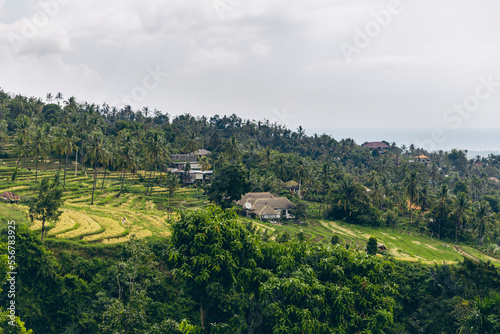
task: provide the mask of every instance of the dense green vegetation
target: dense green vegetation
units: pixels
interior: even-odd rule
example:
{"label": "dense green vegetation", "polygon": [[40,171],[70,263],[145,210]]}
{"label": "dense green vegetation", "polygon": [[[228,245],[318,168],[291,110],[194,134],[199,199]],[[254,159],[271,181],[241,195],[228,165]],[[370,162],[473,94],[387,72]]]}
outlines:
{"label": "dense green vegetation", "polygon": [[[306,136],[301,126],[295,131],[267,121],[248,121],[235,116],[194,117],[187,115],[171,116],[145,108],[140,111],[80,103],[73,96],[64,102],[62,95],[55,101],[15,96],[0,91],[0,192],[11,191],[23,197],[20,204],[0,204],[2,248],[8,247],[8,221],[16,220],[17,322],[36,333],[454,333],[494,333],[499,331],[500,245],[499,209],[500,155],[468,160],[464,151],[432,152],[390,143],[387,150],[368,150],[347,139],[337,140],[327,135]],[[247,191],[267,191],[293,200],[295,221],[264,222],[239,216],[233,205]],[[203,148],[212,152],[198,161],[202,169],[215,169],[209,184],[185,184],[185,178],[169,172],[171,154],[188,153]],[[7,334],[13,330],[5,313],[8,302],[5,283],[0,298],[2,328]],[[7,283],[7,257],[1,257],[1,279]],[[299,190],[293,194],[283,186],[289,179],[297,182]],[[428,166],[414,157],[423,153],[431,159]],[[384,244],[388,251],[377,250],[377,242]],[[19,326],[17,332],[27,332]]]}

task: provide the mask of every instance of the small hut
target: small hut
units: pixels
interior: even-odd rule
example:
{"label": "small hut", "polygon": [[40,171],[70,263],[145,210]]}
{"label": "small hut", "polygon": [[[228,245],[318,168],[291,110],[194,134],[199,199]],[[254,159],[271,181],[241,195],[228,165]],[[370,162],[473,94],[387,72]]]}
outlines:
{"label": "small hut", "polygon": [[19,203],[21,199],[21,197],[11,192],[5,192],[1,194],[0,195],[0,199],[8,203]]}

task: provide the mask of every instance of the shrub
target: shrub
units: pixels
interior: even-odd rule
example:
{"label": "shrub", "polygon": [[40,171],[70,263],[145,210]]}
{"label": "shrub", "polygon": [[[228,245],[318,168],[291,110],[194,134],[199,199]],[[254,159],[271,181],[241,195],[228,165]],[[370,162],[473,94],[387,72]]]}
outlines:
{"label": "shrub", "polygon": [[372,255],[376,255],[377,251],[377,239],[373,236],[372,236],[368,239],[367,248],[367,254]]}

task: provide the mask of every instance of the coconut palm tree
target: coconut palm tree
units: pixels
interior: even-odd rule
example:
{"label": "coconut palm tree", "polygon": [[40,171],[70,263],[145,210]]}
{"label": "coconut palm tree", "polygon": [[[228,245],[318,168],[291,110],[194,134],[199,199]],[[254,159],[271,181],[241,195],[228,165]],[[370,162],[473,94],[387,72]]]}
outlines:
{"label": "coconut palm tree", "polygon": [[95,189],[96,187],[97,174],[98,168],[98,164],[101,159],[102,152],[104,148],[106,138],[100,130],[96,131],[93,131],[88,137],[86,141],[86,154],[83,161],[90,161],[90,163],[94,168],[94,175],[92,196],[91,203],[89,204],[93,205]]}
{"label": "coconut palm tree", "polygon": [[425,185],[419,189],[418,198],[418,204],[420,207],[420,214],[421,214],[427,211],[431,208],[432,204],[431,197],[429,190],[429,186]]}
{"label": "coconut palm tree", "polygon": [[483,238],[485,225],[488,222],[492,215],[492,211],[490,207],[488,202],[484,201],[480,202],[479,202],[476,208],[475,213],[478,232],[478,246],[480,246]]}
{"label": "coconut palm tree", "polygon": [[178,188],[179,184],[179,178],[177,174],[173,173],[167,173],[166,183],[166,187],[168,190],[169,196],[169,200],[168,209],[170,212],[171,205],[171,201],[176,189]]}
{"label": "coconut palm tree", "polygon": [[454,207],[450,215],[450,216],[454,217],[455,221],[455,242],[458,243],[458,233],[459,227],[465,224],[469,218],[471,205],[468,197],[466,193],[460,192],[457,196],[454,202]]}
{"label": "coconut palm tree", "polygon": [[351,209],[348,214],[348,208],[350,208],[354,202],[356,198],[356,188],[355,181],[349,177],[344,177],[339,183],[337,187],[338,197],[338,205],[343,207],[346,217],[351,215]]}
{"label": "coconut palm tree", "polygon": [[131,133],[127,130],[122,130],[119,134],[116,146],[117,152],[117,163],[119,167],[122,171],[120,192],[118,193],[117,198],[122,193],[125,175],[127,169],[135,169],[136,165],[136,161],[135,152],[136,144],[135,140],[131,139]]}
{"label": "coconut palm tree", "polygon": [[186,142],[183,148],[183,151],[186,153],[191,153],[196,151],[199,147],[200,136],[198,138],[194,132],[191,132],[188,136],[186,140]]}
{"label": "coconut palm tree", "polygon": [[204,171],[209,170],[211,167],[211,165],[208,157],[206,156],[201,156],[198,160],[198,161],[200,165],[201,170]]}
{"label": "coconut palm tree", "polygon": [[241,146],[239,142],[236,139],[234,135],[229,139],[231,140],[226,141],[224,145],[223,144],[224,152],[227,158],[234,162],[235,161],[241,156],[242,152]]}
{"label": "coconut palm tree", "polygon": [[29,144],[30,142],[30,150],[35,161],[35,183],[37,182],[38,164],[40,157],[45,158],[48,154],[50,150],[50,143],[47,135],[42,125],[34,128],[31,134]]}
{"label": "coconut palm tree", "polygon": [[[437,203],[438,207],[441,212],[441,216],[443,220],[444,219],[446,218],[445,212],[446,213],[450,204],[451,200],[450,192],[447,185],[443,184],[439,190],[437,194]],[[441,239],[441,219],[439,219],[438,234],[438,239]]]}
{"label": "coconut palm tree", "polygon": [[60,105],[60,101],[63,100],[63,94],[60,92],[58,92],[55,97],[56,102],[57,100],[58,105]]}
{"label": "coconut palm tree", "polygon": [[72,152],[77,150],[77,144],[80,139],[76,136],[76,131],[71,127],[59,129],[56,133],[56,146],[60,152],[66,156],[65,161],[63,183],[63,189],[65,189],[65,182],[69,155],[73,153]]}
{"label": "coconut palm tree", "polygon": [[151,182],[152,180],[151,175],[153,171],[153,167],[156,173],[157,164],[163,160],[168,154],[166,143],[164,137],[160,133],[156,131],[152,131],[147,135],[145,142],[145,150],[148,163],[149,161],[150,173],[148,187],[146,190],[146,195],[148,192],[152,195],[152,189]]}
{"label": "coconut palm tree", "polygon": [[409,221],[408,229],[409,231],[410,226],[412,223],[412,206],[416,201],[418,197],[419,190],[419,186],[416,171],[411,171],[409,175],[403,180],[403,182],[405,189],[406,194],[408,195],[409,203],[410,223]]}
{"label": "coconut palm tree", "polygon": [[105,181],[106,174],[106,170],[110,165],[114,163],[114,155],[115,157],[114,147],[110,141],[106,141],[101,155],[101,161],[103,168],[103,177],[101,187],[101,192],[103,190]]}

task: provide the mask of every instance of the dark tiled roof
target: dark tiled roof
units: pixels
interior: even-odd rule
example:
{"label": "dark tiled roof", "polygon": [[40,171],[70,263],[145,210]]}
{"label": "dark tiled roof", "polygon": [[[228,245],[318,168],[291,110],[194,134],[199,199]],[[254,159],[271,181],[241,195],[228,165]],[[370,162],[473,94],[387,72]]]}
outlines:
{"label": "dark tiled roof", "polygon": [[371,149],[376,149],[380,148],[385,149],[390,148],[390,146],[383,142],[370,142],[363,145],[361,146],[363,147]]}

